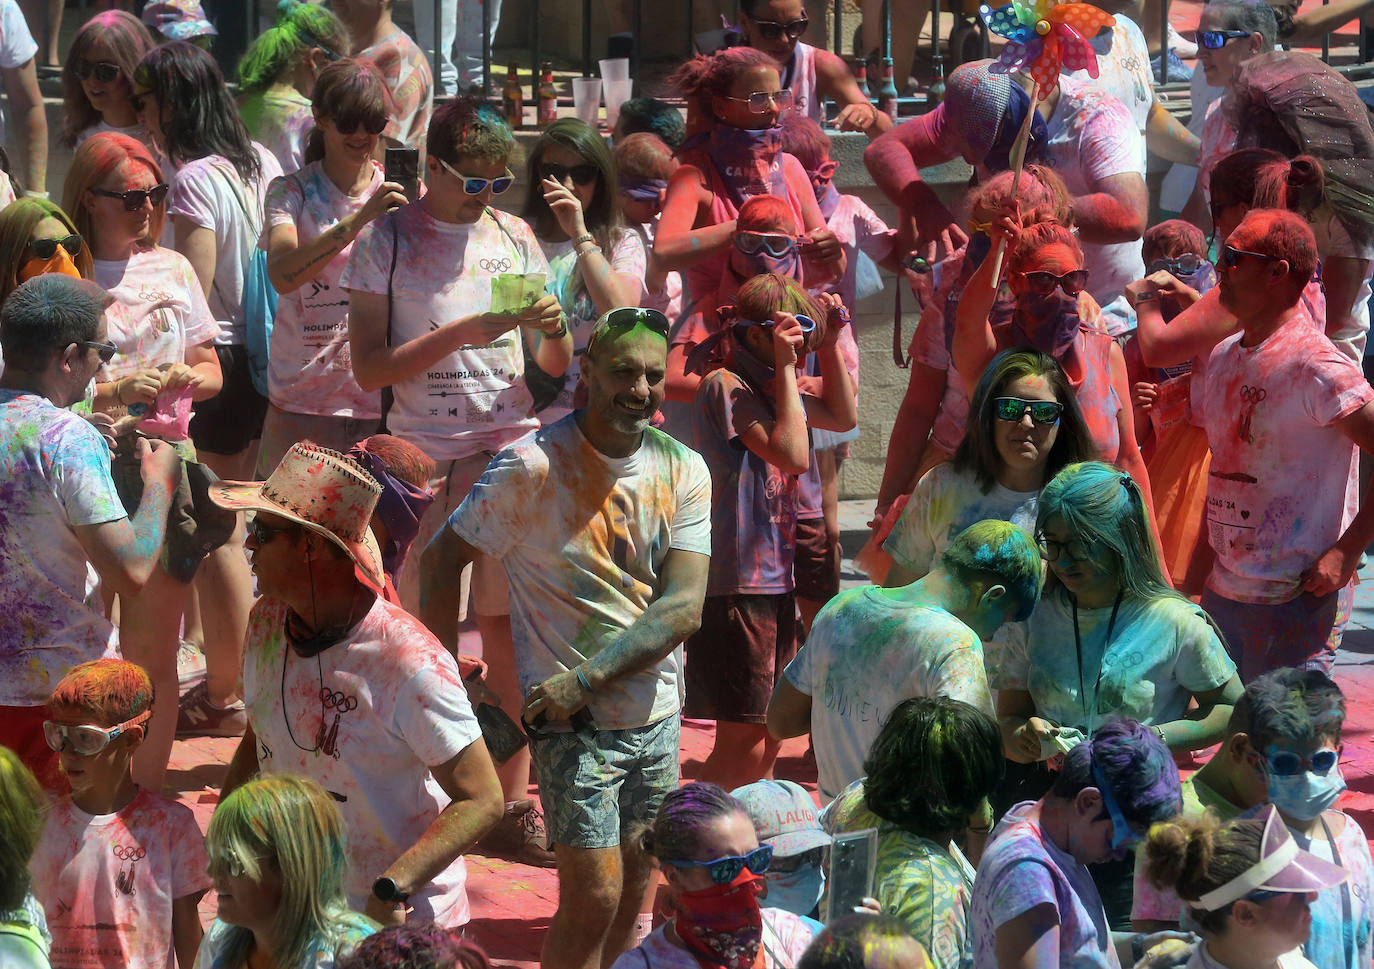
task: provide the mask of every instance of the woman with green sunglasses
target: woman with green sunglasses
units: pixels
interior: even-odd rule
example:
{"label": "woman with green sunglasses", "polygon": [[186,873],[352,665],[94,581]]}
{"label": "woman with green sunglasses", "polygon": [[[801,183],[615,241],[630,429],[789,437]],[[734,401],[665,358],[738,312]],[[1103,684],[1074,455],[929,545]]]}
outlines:
{"label": "woman with green sunglasses", "polygon": [[728,969],[777,969],[794,966],[812,939],[812,931],[801,917],[781,909],[767,907],[760,895],[772,856],[772,847],[759,844],[753,823],[743,803],[713,783],[691,782],[665,795],[651,828],[643,837],[642,849],[656,860],[664,876],[669,906],[676,915],[615,961],[611,969],[672,969],[707,964]]}

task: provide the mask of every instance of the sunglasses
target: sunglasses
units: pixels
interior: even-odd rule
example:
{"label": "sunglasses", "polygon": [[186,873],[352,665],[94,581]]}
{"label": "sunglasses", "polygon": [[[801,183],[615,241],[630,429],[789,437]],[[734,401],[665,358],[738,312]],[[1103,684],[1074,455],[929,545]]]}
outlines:
{"label": "sunglasses", "polygon": [[1061,541],[1048,538],[1042,534],[1037,537],[1037,543],[1042,558],[1048,562],[1057,562],[1064,558],[1074,562],[1082,562],[1091,560],[1092,554],[1088,545],[1079,539],[1072,539],[1068,541]]}
{"label": "sunglasses", "polygon": [[99,358],[102,363],[109,363],[118,352],[118,347],[112,340],[101,343],[89,341],[78,341],[77,345],[87,349],[91,349],[97,351]]}
{"label": "sunglasses", "polygon": [[994,413],[998,420],[1013,423],[1019,423],[1026,413],[1030,414],[1033,423],[1043,425],[1052,425],[1058,422],[1063,409],[1062,405],[1056,401],[1030,400],[1012,397],[999,397],[994,399]]}
{"label": "sunglasses", "polygon": [[669,319],[659,310],[631,307],[622,307],[613,310],[606,314],[602,321],[604,329],[624,330],[642,325],[668,339],[670,331]]}
{"label": "sunglasses", "polygon": [[1148,272],[1166,271],[1176,274],[1190,275],[1200,268],[1202,261],[1200,257],[1191,253],[1186,253],[1174,259],[1161,258],[1153,261],[1149,266]]}
{"label": "sunglasses", "polygon": [[728,856],[704,862],[681,860],[669,861],[668,864],[680,868],[706,868],[713,884],[722,885],[732,883],[746,867],[754,875],[763,874],[769,869],[773,854],[773,846],[765,844],[742,856]]}
{"label": "sunglasses", "polygon": [[360,128],[368,134],[375,136],[379,135],[385,130],[388,120],[385,116],[365,119],[350,118],[341,122],[337,120],[329,119],[340,135],[347,137],[356,133]]}
{"label": "sunglasses", "polygon": [[[803,314],[798,313],[794,315],[804,335],[810,335],[816,328],[816,324],[815,320]],[[773,320],[761,321],[741,319],[736,321],[736,325],[741,326],[759,326],[767,328],[774,325]]]}
{"label": "sunglasses", "polygon": [[542,179],[551,179],[561,184],[570,176],[575,185],[584,186],[595,183],[599,175],[599,171],[595,165],[586,163],[570,166],[561,165],[553,163],[541,163],[539,167],[539,174]]}
{"label": "sunglasses", "polygon": [[1143,841],[1143,837],[1128,824],[1104,775],[1095,762],[1092,767],[1093,776],[1111,821],[1112,831],[1111,847],[1113,852],[1135,847]]}
{"label": "sunglasses", "polygon": [[1248,38],[1252,32],[1233,30],[1211,30],[1199,32],[1198,37],[1199,43],[1202,48],[1210,50],[1218,50],[1224,47],[1228,41],[1235,39]]}
{"label": "sunglasses", "polygon": [[92,756],[102,751],[115,739],[132,726],[140,725],[151,717],[151,709],[117,725],[107,728],[86,724],[60,724],[50,720],[43,721],[43,730],[45,741],[54,752],[61,752],[70,744],[73,753],[80,756]]}
{"label": "sunglasses", "polygon": [[775,105],[779,111],[785,110],[793,104],[793,93],[789,90],[781,90],[776,92],[754,92],[746,98],[728,97],[723,99],[747,104],[750,112],[754,114],[765,114],[769,109],[770,103]]}
{"label": "sunglasses", "polygon": [[789,40],[795,40],[802,36],[807,30],[809,25],[809,19],[804,17],[787,23],[781,23],[773,21],[751,20],[753,26],[757,28],[762,38],[769,40],[778,40],[785,34]]}
{"label": "sunglasses", "polygon": [[510,189],[514,182],[514,176],[508,168],[504,175],[493,179],[467,176],[459,172],[443,159],[438,159],[441,166],[450,174],[462,180],[465,194],[472,196],[479,195],[489,187],[493,195],[501,195]]}
{"label": "sunglasses", "polygon": [[1294,776],[1309,770],[1315,774],[1325,775],[1337,765],[1339,757],[1339,751],[1323,749],[1315,752],[1309,757],[1304,757],[1292,752],[1285,751],[1270,755],[1265,758],[1271,773],[1277,776]]}
{"label": "sunglasses", "polygon": [[79,80],[85,81],[94,76],[97,81],[103,83],[109,83],[117,79],[121,73],[120,65],[106,61],[93,61],[81,60],[74,65],[73,72]]}
{"label": "sunglasses", "polygon": [[152,96],[154,91],[146,89],[139,91],[134,91],[130,99],[131,105],[136,114],[140,114],[144,111],[146,99]]}
{"label": "sunglasses", "polygon": [[824,848],[818,847],[800,853],[786,856],[774,856],[770,863],[768,870],[772,873],[783,874],[790,874],[809,867],[816,867],[822,864],[824,857]]}
{"label": "sunglasses", "polygon": [[122,192],[116,192],[100,188],[92,188],[91,191],[94,195],[122,200],[124,209],[130,212],[135,212],[143,208],[145,202],[150,202],[155,207],[162,205],[168,195],[169,187],[166,183],[161,183],[148,190],[130,190]]}
{"label": "sunglasses", "polygon": [[[238,854],[231,854],[222,859],[211,859],[210,869],[221,868],[227,876],[234,878],[243,878],[247,873],[247,867],[243,859]],[[255,856],[256,861],[270,861],[275,856],[267,855]]]}
{"label": "sunglasses", "polygon": [[249,534],[260,548],[273,540],[278,534],[290,534],[299,533],[300,526],[293,524],[282,526],[274,526],[262,521],[255,515],[248,523]]}
{"label": "sunglasses", "polygon": [[1234,268],[1242,255],[1270,262],[1281,261],[1281,257],[1268,254],[1236,249],[1228,244],[1223,244],[1222,253],[1222,265],[1228,269]]}
{"label": "sunglasses", "polygon": [[736,233],[734,240],[735,247],[744,254],[752,255],[762,249],[769,255],[776,257],[785,256],[797,246],[796,237],[782,233],[773,233],[741,230]]}
{"label": "sunglasses", "polygon": [[79,255],[84,242],[79,234],[71,234],[61,239],[53,238],[31,240],[29,247],[39,259],[46,260],[53,258],[59,245],[72,256]]}
{"label": "sunglasses", "polygon": [[1048,295],[1054,291],[1057,285],[1066,295],[1077,296],[1085,289],[1089,273],[1087,269],[1079,269],[1059,276],[1046,271],[1033,271],[1022,274],[1030,291],[1037,295]]}

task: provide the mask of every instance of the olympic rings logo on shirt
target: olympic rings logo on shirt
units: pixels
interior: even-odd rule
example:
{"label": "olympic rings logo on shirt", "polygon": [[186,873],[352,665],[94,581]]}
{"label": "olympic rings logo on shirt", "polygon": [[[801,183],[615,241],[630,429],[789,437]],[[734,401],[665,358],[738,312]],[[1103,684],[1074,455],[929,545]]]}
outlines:
{"label": "olympic rings logo on shirt", "polygon": [[356,708],[358,704],[356,697],[349,696],[340,691],[332,691],[327,687],[322,687],[320,695],[321,700],[326,709],[336,709],[341,712],[350,712]]}
{"label": "olympic rings logo on shirt", "polygon": [[146,855],[146,850],[139,846],[114,846],[112,850],[116,858],[121,861],[129,861],[136,862],[142,860]]}
{"label": "olympic rings logo on shirt", "polygon": [[502,273],[511,271],[513,264],[511,259],[507,258],[499,258],[497,259],[479,259],[478,264],[479,268],[484,272],[493,273]]}

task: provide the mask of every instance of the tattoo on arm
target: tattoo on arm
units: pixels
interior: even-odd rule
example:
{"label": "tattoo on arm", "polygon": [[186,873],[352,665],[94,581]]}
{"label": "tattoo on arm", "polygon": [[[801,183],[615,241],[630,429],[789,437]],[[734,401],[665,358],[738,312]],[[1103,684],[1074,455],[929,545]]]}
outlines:
{"label": "tattoo on arm", "polygon": [[329,241],[329,246],[318,253],[301,266],[283,274],[285,279],[292,282],[312,271],[321,263],[326,262],[339,253],[348,244],[348,231],[342,222],[337,224],[326,232],[320,239]]}

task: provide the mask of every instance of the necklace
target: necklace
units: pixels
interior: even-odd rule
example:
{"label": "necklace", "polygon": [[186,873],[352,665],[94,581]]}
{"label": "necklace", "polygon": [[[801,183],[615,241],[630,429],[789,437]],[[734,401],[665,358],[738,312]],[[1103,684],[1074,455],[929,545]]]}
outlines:
{"label": "necklace", "polygon": [[1087,726],[1087,734],[1090,738],[1094,729],[1101,681],[1106,654],[1111,642],[1116,621],[1124,593],[1119,590],[1114,601],[1107,628],[1102,650],[1102,659],[1099,663],[1094,687],[1091,710],[1088,706],[1085,687],[1082,644],[1078,616],[1078,605],[1076,597],[1070,595],[1076,651],[1078,676],[1080,689],[1080,701]]}
{"label": "necklace", "polygon": [[319,652],[315,653],[319,679],[320,725],[313,747],[306,748],[295,738],[291,725],[291,717],[287,708],[285,697],[285,687],[288,659],[293,651],[288,644],[283,650],[283,661],[281,679],[281,707],[289,738],[296,747],[304,752],[313,753],[319,752],[323,744],[324,736],[324,726],[327,715],[324,703],[325,690],[322,675],[322,663]]}

